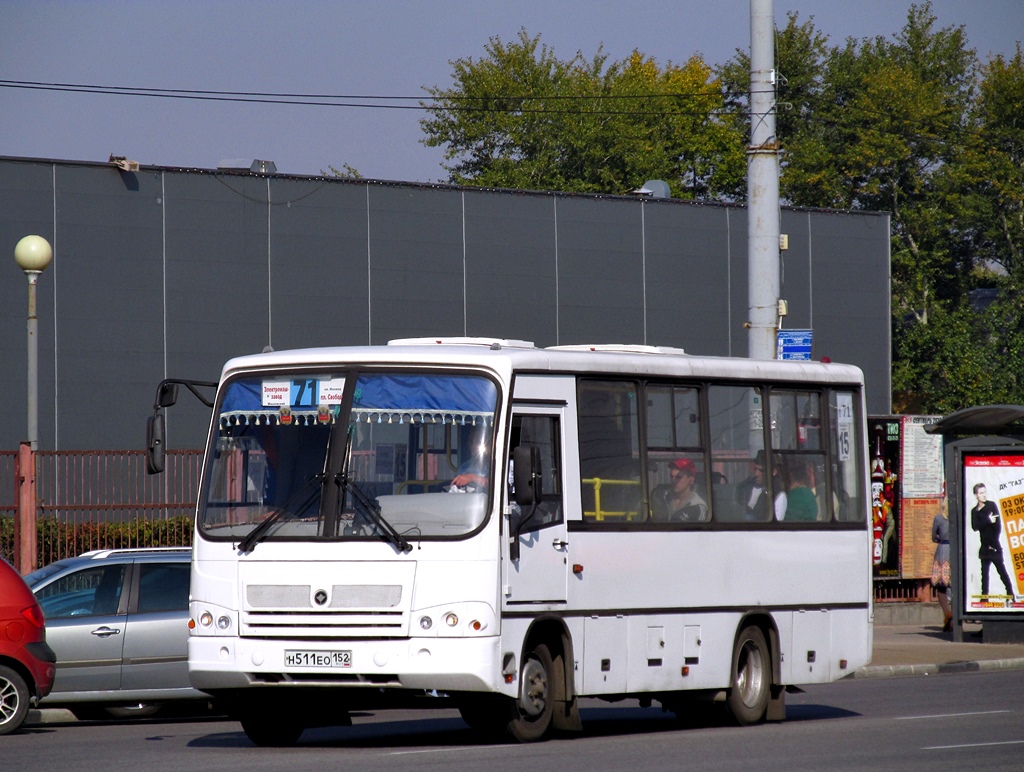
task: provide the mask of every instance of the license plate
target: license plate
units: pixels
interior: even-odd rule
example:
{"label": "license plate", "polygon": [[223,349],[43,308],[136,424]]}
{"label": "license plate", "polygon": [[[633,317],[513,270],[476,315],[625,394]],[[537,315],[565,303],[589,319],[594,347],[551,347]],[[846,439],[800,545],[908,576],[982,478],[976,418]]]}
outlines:
{"label": "license plate", "polygon": [[290,667],[319,667],[350,668],[352,664],[352,654],[350,650],[332,651],[292,650],[285,650],[285,666]]}

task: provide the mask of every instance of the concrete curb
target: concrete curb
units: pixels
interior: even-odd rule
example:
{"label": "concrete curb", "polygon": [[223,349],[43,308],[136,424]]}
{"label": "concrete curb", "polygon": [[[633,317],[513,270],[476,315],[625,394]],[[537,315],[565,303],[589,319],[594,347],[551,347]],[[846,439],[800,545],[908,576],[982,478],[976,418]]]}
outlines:
{"label": "concrete curb", "polygon": [[25,725],[35,725],[55,723],[72,723],[78,721],[75,717],[69,710],[52,708],[34,708],[29,710],[28,714],[26,718]]}
{"label": "concrete curb", "polygon": [[881,666],[868,666],[861,668],[845,678],[883,678],[922,675],[931,675],[957,673],[1020,670],[1024,670],[1024,658],[1001,659],[974,661],[963,661],[934,664],[924,664]]}

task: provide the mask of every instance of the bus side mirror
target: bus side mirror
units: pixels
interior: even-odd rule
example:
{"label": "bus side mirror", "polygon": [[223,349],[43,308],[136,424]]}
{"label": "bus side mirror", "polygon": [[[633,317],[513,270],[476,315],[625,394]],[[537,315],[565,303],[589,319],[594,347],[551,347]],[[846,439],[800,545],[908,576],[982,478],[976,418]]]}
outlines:
{"label": "bus side mirror", "polygon": [[176,404],[178,391],[178,385],[175,383],[169,383],[165,381],[160,384],[157,394],[157,406],[161,408],[167,408]]}
{"label": "bus side mirror", "polygon": [[165,432],[164,415],[158,408],[147,421],[146,451],[147,465],[147,473],[151,475],[162,473],[165,467]]}
{"label": "bus side mirror", "polygon": [[516,503],[521,506],[530,506],[540,502],[542,494],[541,486],[542,474],[540,454],[540,449],[535,446],[519,446],[513,449],[513,461],[514,467],[513,478]]}
{"label": "bus side mirror", "polygon": [[535,446],[518,446],[513,449],[513,477],[515,502],[521,507],[530,507],[529,511],[523,514],[517,523],[510,523],[510,559],[517,562],[520,557],[520,547],[519,538],[523,528],[536,512],[542,496],[541,482],[542,476],[540,449]]}

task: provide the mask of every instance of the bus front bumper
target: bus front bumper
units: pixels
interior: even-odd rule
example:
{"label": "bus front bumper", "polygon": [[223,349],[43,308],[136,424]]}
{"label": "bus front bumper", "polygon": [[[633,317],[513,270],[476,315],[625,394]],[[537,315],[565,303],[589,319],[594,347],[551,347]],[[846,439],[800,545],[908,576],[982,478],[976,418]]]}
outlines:
{"label": "bus front bumper", "polygon": [[499,692],[514,697],[517,683],[505,684],[498,636],[464,638],[412,638],[396,640],[334,640],[298,641],[192,636],[188,640],[189,678],[195,688],[212,693],[256,687],[324,687],[396,689],[453,692]]}

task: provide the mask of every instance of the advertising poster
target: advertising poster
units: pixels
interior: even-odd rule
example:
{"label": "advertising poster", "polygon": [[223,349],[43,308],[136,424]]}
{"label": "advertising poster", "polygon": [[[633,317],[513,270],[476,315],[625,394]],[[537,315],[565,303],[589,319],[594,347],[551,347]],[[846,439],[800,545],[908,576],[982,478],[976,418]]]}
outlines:
{"label": "advertising poster", "polygon": [[932,539],[933,524],[936,516],[945,511],[945,501],[941,498],[903,498],[900,503],[901,567],[901,578],[931,579],[932,565],[937,545]]}
{"label": "advertising poster", "polygon": [[944,462],[942,436],[926,434],[925,428],[939,420],[940,416],[902,416],[899,513],[900,517],[898,525],[901,557],[901,578],[931,579],[932,563],[937,545],[932,540],[933,523],[936,515],[946,515]]}
{"label": "advertising poster", "polygon": [[963,549],[964,613],[990,612],[994,614],[1024,611],[1024,454],[1008,454],[964,455]]}
{"label": "advertising poster", "polygon": [[898,525],[900,515],[897,483],[899,479],[901,434],[902,422],[899,417],[891,418],[877,418],[869,420],[870,460],[870,476],[872,511],[873,545],[872,555],[875,578],[900,578],[900,557]]}

